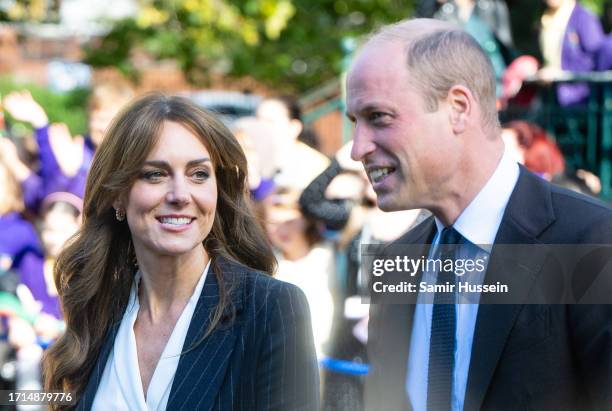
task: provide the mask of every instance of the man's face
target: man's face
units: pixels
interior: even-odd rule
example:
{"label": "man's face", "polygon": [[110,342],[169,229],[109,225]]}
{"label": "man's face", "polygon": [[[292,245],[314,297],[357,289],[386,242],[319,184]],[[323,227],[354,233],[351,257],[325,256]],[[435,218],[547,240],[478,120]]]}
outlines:
{"label": "man's face", "polygon": [[393,42],[379,43],[367,45],[356,59],[349,73],[347,83],[347,115],[355,122],[354,143],[351,156],[354,160],[362,162],[377,195],[378,206],[385,211],[418,208],[433,208],[447,200],[445,188],[459,164],[459,141],[452,131],[449,108],[445,101],[440,101],[436,112],[428,112],[424,100],[411,86],[413,81],[405,66],[405,53],[401,44]]}

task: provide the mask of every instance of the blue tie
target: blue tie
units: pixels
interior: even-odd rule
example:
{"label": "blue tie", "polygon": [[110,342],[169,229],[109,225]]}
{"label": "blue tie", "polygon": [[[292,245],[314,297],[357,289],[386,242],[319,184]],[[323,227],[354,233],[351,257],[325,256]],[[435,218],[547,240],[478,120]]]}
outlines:
{"label": "blue tie", "polygon": [[[454,362],[456,319],[455,302],[456,286],[454,292],[435,292],[431,328],[428,375],[427,411],[451,411],[451,402]],[[439,245],[446,244],[451,246],[443,246],[439,255],[444,267],[444,261],[448,259],[454,260],[456,248],[462,237],[451,225],[441,232]],[[446,284],[455,284],[455,273],[441,270],[437,274],[437,285]]]}

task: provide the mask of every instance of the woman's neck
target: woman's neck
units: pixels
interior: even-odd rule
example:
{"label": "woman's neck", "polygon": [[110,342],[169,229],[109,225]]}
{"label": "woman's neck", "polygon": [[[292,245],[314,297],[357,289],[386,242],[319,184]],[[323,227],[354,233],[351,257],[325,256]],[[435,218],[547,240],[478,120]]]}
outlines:
{"label": "woman's neck", "polygon": [[139,265],[142,277],[139,287],[139,298],[141,309],[149,318],[152,323],[162,321],[166,315],[175,311],[181,312],[192,295],[197,284],[209,260],[208,253],[202,248],[191,251],[188,255],[176,256],[148,256],[148,258],[139,258]]}

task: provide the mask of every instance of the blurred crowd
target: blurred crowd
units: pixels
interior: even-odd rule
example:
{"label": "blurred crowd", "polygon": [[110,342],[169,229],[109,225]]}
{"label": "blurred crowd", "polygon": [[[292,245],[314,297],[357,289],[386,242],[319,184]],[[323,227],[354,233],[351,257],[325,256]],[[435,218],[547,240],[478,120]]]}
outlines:
{"label": "blurred crowd", "polygon": [[[298,100],[285,95],[263,99],[253,117],[244,117],[229,125],[248,157],[249,185],[256,210],[280,261],[276,277],[300,286],[309,300],[316,346],[321,366],[324,410],[361,410],[362,376],[368,370],[366,353],[368,306],[361,301],[369,281],[360,274],[360,245],[393,241],[429,215],[421,209],[383,214],[376,206],[376,198],[361,164],[350,160],[351,141],[345,144],[331,159],[319,152],[319,137],[303,124]],[[33,133],[15,139],[1,123],[0,153],[0,377],[4,385],[23,389],[40,389],[39,364],[44,348],[64,330],[53,275],[53,265],[63,245],[79,228],[88,171],[96,149],[116,112],[136,94],[127,82],[109,81],[93,86],[88,106],[89,133],[73,137],[65,123],[50,124],[45,109],[26,91],[16,90],[2,98],[2,110],[13,120],[28,124]],[[498,93],[500,109],[520,94],[522,81],[532,75],[549,82],[566,72],[612,69],[612,39],[604,34],[599,19],[573,0],[546,0],[547,9],[542,16],[540,42],[544,61],[541,65],[531,56],[520,56],[514,49],[506,2],[498,0],[452,0],[432,3],[423,13],[459,23],[476,38],[490,56],[498,78]],[[597,176],[585,170],[569,170],[554,137],[533,123],[518,120],[503,125],[503,140],[516,160],[545,179],[594,196],[602,190]],[[560,104],[582,104],[588,96],[588,85],[567,83],[556,88]]]}
{"label": "blurred crowd", "polygon": [[[505,108],[511,99],[517,98],[523,81],[527,79],[548,83],[558,80],[566,80],[571,74],[598,71],[612,70],[612,35],[605,33],[600,18],[583,6],[579,0],[544,0],[545,9],[540,18],[538,42],[542,61],[538,62],[535,57],[523,54],[515,47],[511,27],[510,14],[505,0],[422,0],[417,12],[422,17],[432,17],[457,23],[473,36],[490,57],[496,76],[498,86],[499,108]],[[589,86],[583,83],[558,85],[556,92],[559,104],[563,106],[585,103],[589,95]]]}

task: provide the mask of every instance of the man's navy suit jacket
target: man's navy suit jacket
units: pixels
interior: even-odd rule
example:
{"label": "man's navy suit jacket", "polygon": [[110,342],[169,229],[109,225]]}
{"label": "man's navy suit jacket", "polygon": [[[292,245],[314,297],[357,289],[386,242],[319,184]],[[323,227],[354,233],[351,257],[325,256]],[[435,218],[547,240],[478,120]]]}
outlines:
{"label": "man's navy suit jacket", "polygon": [[[231,294],[236,318],[217,328],[194,348],[188,349],[203,336],[219,298],[219,289],[216,275],[211,271],[207,277],[190,324],[172,386],[167,406],[167,410],[316,410],[319,406],[319,379],[308,304],[303,293],[293,285],[276,280],[266,275],[220,257],[221,270],[227,286],[233,287]],[[78,411],[90,409],[118,329],[119,322],[110,329],[77,407]]]}
{"label": "man's navy suit jacket", "polygon": [[[585,305],[485,304],[483,294],[477,317],[472,348],[464,406],[464,410],[612,410],[612,305]],[[552,185],[521,167],[519,179],[509,201],[496,237],[495,244],[612,244],[612,210],[603,203]],[[368,352],[372,370],[366,381],[366,406],[368,410],[384,411],[411,410],[406,391],[407,367],[415,304],[379,304],[371,306],[370,315]],[[517,261],[523,268],[502,263],[492,254],[485,277],[485,284],[509,283],[521,284],[526,291],[543,268],[533,261]],[[430,218],[398,240],[400,244],[425,244],[423,253],[427,254],[436,230],[434,220]]]}

